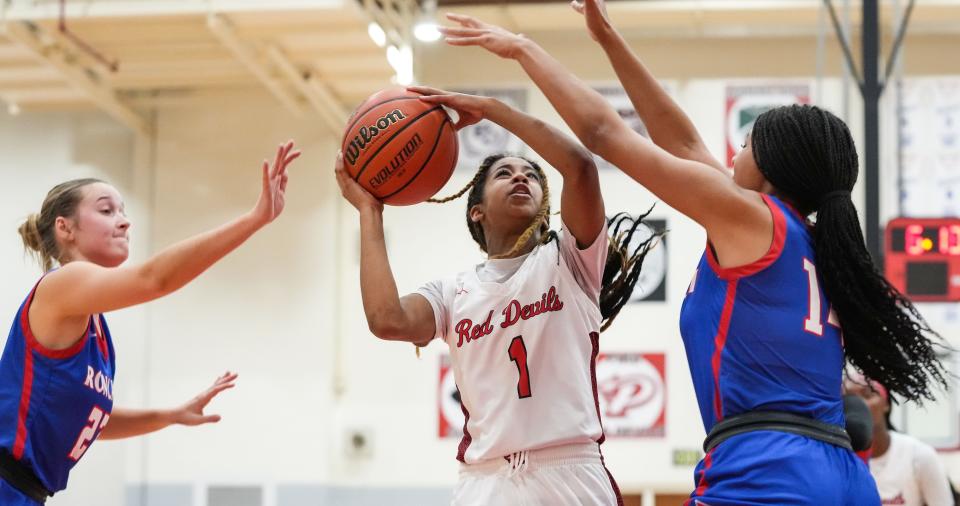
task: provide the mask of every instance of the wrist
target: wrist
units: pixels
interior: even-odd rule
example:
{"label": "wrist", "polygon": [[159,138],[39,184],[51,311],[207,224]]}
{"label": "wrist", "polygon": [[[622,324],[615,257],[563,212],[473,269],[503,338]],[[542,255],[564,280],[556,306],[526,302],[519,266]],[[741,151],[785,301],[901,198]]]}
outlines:
{"label": "wrist", "polygon": [[602,29],[598,32],[594,34],[596,37],[598,42],[602,47],[607,48],[615,45],[620,42],[626,43],[625,42],[617,31],[609,22],[605,22]]}
{"label": "wrist", "polygon": [[509,58],[519,61],[529,58],[536,51],[537,45],[534,41],[523,35],[518,35],[519,41],[516,47]]}
{"label": "wrist", "polygon": [[382,219],[382,204],[378,203],[369,203],[371,204],[366,204],[359,207],[358,210],[361,216],[378,220]]}
{"label": "wrist", "polygon": [[253,231],[256,231],[265,226],[269,223],[269,220],[265,219],[256,207],[241,218],[242,222]]}
{"label": "wrist", "polygon": [[485,97],[482,106],[482,113],[483,117],[495,122],[497,117],[508,107],[504,102],[492,97]]}
{"label": "wrist", "polygon": [[173,409],[159,410],[158,415],[164,427],[181,423],[179,415],[180,408]]}

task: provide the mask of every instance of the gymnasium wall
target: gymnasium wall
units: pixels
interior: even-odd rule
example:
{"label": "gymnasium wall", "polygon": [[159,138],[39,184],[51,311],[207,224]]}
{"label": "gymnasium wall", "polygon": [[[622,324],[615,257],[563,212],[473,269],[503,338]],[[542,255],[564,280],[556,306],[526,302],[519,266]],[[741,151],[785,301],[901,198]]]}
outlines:
{"label": "gymnasium wall", "polygon": [[[0,299],[9,319],[40,271],[23,258],[15,227],[26,213],[37,210],[46,190],[58,181],[92,174],[111,180],[124,193],[133,223],[134,262],[182,238],[218,225],[251,208],[259,190],[259,163],[285,139],[294,137],[306,154],[292,166],[285,214],[189,286],[165,299],[109,315],[119,358],[115,396],[118,406],[171,407],[197,394],[225,369],[240,371],[237,388],[218,397],[208,409],[225,417],[218,425],[195,428],[175,427],[138,440],[96,443],[73,474],[70,489],[49,502],[53,506],[277,505],[355,504],[444,505],[457,475],[456,439],[437,439],[438,372],[442,343],[431,343],[418,360],[411,345],[381,342],[369,334],[359,302],[357,213],[340,198],[331,171],[338,139],[314,122],[290,117],[271,97],[259,92],[232,92],[220,97],[154,109],[155,136],[139,139],[97,113],[0,115],[0,168],[5,188],[0,204],[0,266],[4,281]],[[693,466],[672,464],[673,451],[699,449],[703,433],[676,324],[682,298],[706,238],[699,227],[660,202],[651,217],[668,221],[666,301],[630,304],[600,341],[603,352],[663,352],[666,357],[666,431],[662,438],[612,439],[603,445],[607,463],[625,491],[689,492]],[[810,42],[666,43],[638,40],[697,126],[711,149],[724,156],[723,108],[726,85],[755,75],[808,83],[824,105],[841,114],[844,96],[836,51],[828,52],[828,78],[815,83]],[[392,265],[401,294],[444,274],[462,270],[483,260],[465,228],[462,202],[386,209],[385,224]],[[422,81],[448,87],[527,88],[529,113],[561,125],[548,103],[513,68],[478,52],[458,53],[433,48],[423,52]],[[594,84],[612,83],[613,76],[586,40],[547,40],[543,43]],[[656,199],[614,169],[601,173],[607,211],[643,212]],[[848,119],[857,138],[861,132],[859,97],[852,91]],[[473,173],[457,172],[442,194],[459,189]],[[925,70],[924,56],[908,53],[905,63]],[[891,156],[885,156],[884,186],[892,186]],[[368,444],[357,450],[349,439],[359,433]],[[953,476],[960,477],[960,462],[951,456]],[[960,332],[950,326],[943,334],[960,340]],[[555,197],[562,180],[551,171]],[[888,130],[884,149],[894,143]]]}

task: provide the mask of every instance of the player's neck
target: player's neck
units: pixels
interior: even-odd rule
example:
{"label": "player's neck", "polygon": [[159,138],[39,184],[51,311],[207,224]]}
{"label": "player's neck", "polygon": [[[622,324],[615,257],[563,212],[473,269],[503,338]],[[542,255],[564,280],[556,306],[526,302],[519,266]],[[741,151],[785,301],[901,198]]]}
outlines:
{"label": "player's neck", "polygon": [[487,238],[487,245],[488,259],[496,259],[515,258],[530,253],[540,240],[540,235],[539,231],[534,233],[528,241],[514,252],[508,256],[523,232],[523,230],[518,233],[512,234],[506,234],[501,236],[493,235]]}
{"label": "player's neck", "polygon": [[891,440],[889,430],[882,429],[875,432],[873,440],[872,451],[872,456],[874,458],[883,456],[889,449]]}

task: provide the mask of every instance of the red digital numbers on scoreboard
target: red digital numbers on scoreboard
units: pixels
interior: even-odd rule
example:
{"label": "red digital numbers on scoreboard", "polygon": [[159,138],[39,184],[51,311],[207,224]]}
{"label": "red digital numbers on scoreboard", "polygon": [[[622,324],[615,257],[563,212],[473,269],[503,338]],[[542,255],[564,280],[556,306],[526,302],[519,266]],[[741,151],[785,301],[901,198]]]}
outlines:
{"label": "red digital numbers on scoreboard", "polygon": [[891,221],[886,227],[885,275],[900,291],[915,301],[960,301],[960,218],[898,218]]}
{"label": "red digital numbers on scoreboard", "polygon": [[914,223],[901,227],[894,227],[892,231],[894,235],[893,244],[899,244],[896,236],[903,235],[902,240],[905,252],[912,256],[920,256],[930,253],[956,256],[960,255],[960,224],[945,224],[934,226],[925,226],[921,224]]}

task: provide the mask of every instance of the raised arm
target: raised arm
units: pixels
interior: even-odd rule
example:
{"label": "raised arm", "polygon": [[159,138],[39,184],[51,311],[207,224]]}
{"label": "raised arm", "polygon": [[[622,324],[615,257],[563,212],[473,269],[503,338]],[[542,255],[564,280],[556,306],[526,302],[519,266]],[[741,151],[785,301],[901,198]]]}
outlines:
{"label": "raised arm", "polygon": [[204,410],[211,400],[222,392],[235,386],[235,381],[238,377],[237,373],[227,372],[215,380],[214,384],[183,405],[172,409],[129,409],[115,408],[112,412],[99,437],[101,439],[120,439],[138,436],[154,432],[175,424],[191,426],[220,422],[221,416],[204,414]]}
{"label": "raised arm", "polygon": [[559,172],[564,180],[561,196],[561,217],[565,226],[576,239],[579,247],[586,247],[593,243],[603,227],[605,217],[597,170],[591,154],[575,140],[549,124],[493,98],[454,93],[425,87],[414,87],[410,90],[426,95],[422,100],[447,106],[456,110],[460,117],[456,126],[457,130],[486,118],[510,131]]}
{"label": "raised arm", "polygon": [[573,8],[584,16],[591,37],[601,45],[613,67],[623,87],[647,129],[654,143],[676,157],[700,162],[729,175],[730,171],[710,153],[690,119],[662,87],[612,25],[607,14],[604,0],[573,1]]}
{"label": "raised arm", "polygon": [[383,205],[348,175],[343,168],[342,154],[338,154],[335,175],[343,197],[358,210],[360,217],[360,282],[362,302],[370,331],[380,339],[411,342],[420,345],[427,344],[436,334],[433,310],[426,298],[418,294],[409,294],[400,298],[388,259],[384,236],[382,215]]}
{"label": "raised arm", "polygon": [[104,267],[87,261],[74,261],[47,275],[38,287],[35,297],[36,309],[55,321],[110,311],[146,302],[166,295],[185,285],[244,242],[255,232],[275,219],[284,208],[287,179],[287,165],[299,156],[291,141],[279,148],[272,167],[265,160],[262,169],[262,190],[258,201],[253,210],[220,227],[179,242],[155,255],[140,265],[116,267]]}
{"label": "raised arm", "polygon": [[535,43],[525,38],[467,16],[449,15],[450,19],[460,24],[458,28],[443,28],[448,44],[462,46],[480,46],[502,57],[516,59],[585,146],[615,165],[671,206],[704,226],[718,249],[734,249],[737,243],[748,240],[760,230],[762,238],[772,235],[772,217],[758,193],[738,187],[731,178],[716,170],[704,170],[709,167],[703,163],[679,158],[658,147],[629,128],[600,94],[580,81]]}

